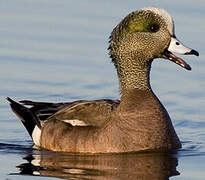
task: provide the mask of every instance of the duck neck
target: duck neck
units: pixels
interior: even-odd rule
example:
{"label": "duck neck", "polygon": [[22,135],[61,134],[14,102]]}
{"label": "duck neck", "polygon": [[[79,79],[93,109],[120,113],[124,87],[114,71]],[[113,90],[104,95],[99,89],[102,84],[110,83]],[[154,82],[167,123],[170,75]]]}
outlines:
{"label": "duck neck", "polygon": [[[124,64],[124,66],[117,67],[117,71],[119,79],[120,89],[121,95],[126,95],[127,92],[129,92],[134,89],[141,90],[151,91],[150,78],[151,61],[150,61],[143,63],[138,63],[135,61],[130,61],[136,63],[128,64]],[[127,62],[130,60],[126,61]]]}

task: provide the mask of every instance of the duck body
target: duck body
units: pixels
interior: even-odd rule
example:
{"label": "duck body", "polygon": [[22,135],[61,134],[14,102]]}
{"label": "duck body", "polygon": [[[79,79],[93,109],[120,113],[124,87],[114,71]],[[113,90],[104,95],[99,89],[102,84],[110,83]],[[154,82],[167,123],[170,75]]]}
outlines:
{"label": "duck body", "polygon": [[[16,104],[10,99],[13,111],[17,114],[16,109],[20,110],[24,117],[18,114],[19,118],[28,122],[27,118],[30,120],[33,116],[37,116],[42,122],[40,129],[36,126],[31,135],[34,141],[34,144],[42,148],[60,152],[85,153],[113,153],[124,152],[147,151],[168,151],[178,149],[182,146],[174,129],[169,116],[166,110],[152,91],[135,89],[126,96],[124,101],[112,100],[82,101],[77,101],[73,103],[43,103],[27,101],[22,101],[22,103],[31,107],[29,110],[20,104]],[[27,114],[23,111],[29,111],[30,115],[24,116]],[[82,120],[83,124],[80,123]]]}
{"label": "duck body", "polygon": [[154,58],[163,58],[168,59],[178,64],[186,69],[190,70],[190,66],[180,58],[174,55],[171,51],[183,54],[194,54],[198,56],[198,52],[192,49],[186,47],[175,37],[173,20],[169,14],[162,9],[155,7],[149,7],[132,13],[123,19],[116,27],[111,34],[109,50],[113,62],[116,68],[119,79],[121,97],[120,100],[111,100],[105,99],[93,101],[79,101],[64,103],[46,103],[27,101],[22,101],[18,103],[7,97],[12,109],[21,120],[32,138],[36,146],[50,150],[77,153],[114,153],[144,151],[166,151],[175,150],[181,148],[181,143],[175,131],[169,116],[165,108],[153,92],[151,88],[149,76],[152,62]]}

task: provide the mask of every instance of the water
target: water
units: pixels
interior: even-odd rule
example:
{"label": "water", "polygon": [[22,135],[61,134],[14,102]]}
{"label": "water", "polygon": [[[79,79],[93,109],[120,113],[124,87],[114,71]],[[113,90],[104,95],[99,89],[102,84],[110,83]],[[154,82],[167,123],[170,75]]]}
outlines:
{"label": "water", "polygon": [[[1,164],[0,169],[1,179],[15,180],[20,179],[45,179],[44,176],[54,179],[64,178],[77,179],[165,179],[169,177],[176,180],[187,180],[192,179],[199,180],[204,179],[205,155],[205,113],[204,109],[205,99],[204,87],[205,65],[204,56],[204,32],[205,28],[204,13],[205,4],[203,0],[194,1],[186,0],[178,1],[174,0],[167,2],[160,0],[156,1],[150,0],[145,2],[127,1],[90,1],[46,0],[42,1],[38,0],[33,1],[19,0],[1,1],[0,10],[0,64],[0,160]],[[67,101],[81,99],[118,98],[118,84],[116,74],[107,52],[108,40],[109,35],[114,26],[126,15],[132,11],[150,5],[159,6],[169,11],[175,19],[176,35],[186,44],[200,52],[200,57],[187,56],[183,58],[192,66],[192,71],[188,72],[171,62],[157,59],[153,64],[151,76],[152,85],[154,90],[169,112],[178,134],[184,147],[178,152],[170,154],[137,154],[82,156],[67,154],[60,154],[44,151],[33,150],[31,139],[17,118],[11,111],[5,99],[8,96],[18,99],[30,99],[38,101]],[[35,176],[29,175],[34,172]]]}

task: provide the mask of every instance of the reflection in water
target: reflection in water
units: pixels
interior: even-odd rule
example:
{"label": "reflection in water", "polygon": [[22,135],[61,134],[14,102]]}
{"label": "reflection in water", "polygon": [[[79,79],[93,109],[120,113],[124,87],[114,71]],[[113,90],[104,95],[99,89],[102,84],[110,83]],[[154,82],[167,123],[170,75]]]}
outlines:
{"label": "reflection in water", "polygon": [[180,174],[176,170],[177,163],[177,159],[170,154],[148,153],[133,154],[95,155],[76,155],[57,153],[37,151],[30,155],[24,158],[28,161],[18,166],[21,174],[34,175],[54,177],[69,179],[108,179],[123,179],[121,180],[127,179],[131,180],[142,179],[146,180],[150,179],[155,180],[162,180],[169,179],[169,177]]}

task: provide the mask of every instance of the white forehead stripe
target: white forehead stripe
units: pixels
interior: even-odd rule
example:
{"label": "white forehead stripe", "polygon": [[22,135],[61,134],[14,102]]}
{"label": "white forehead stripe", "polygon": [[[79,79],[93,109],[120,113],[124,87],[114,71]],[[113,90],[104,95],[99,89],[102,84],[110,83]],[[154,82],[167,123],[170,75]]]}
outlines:
{"label": "white forehead stripe", "polygon": [[142,10],[149,10],[155,13],[156,14],[157,14],[163,18],[167,24],[168,31],[169,31],[171,35],[174,35],[174,24],[173,20],[171,16],[168,12],[163,9],[156,7],[153,6],[149,7],[141,9]]}

